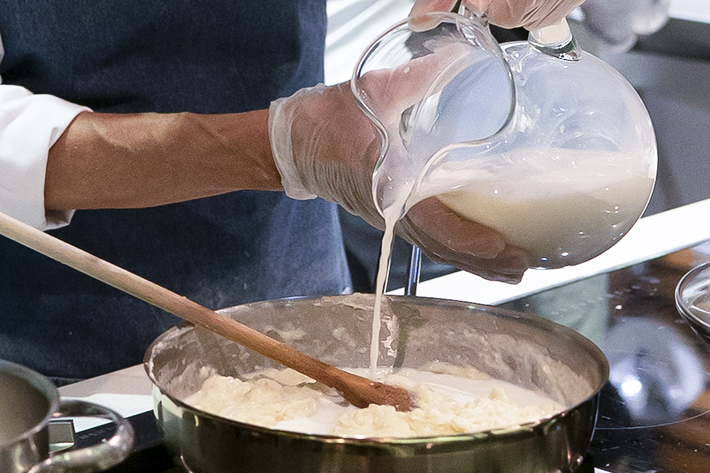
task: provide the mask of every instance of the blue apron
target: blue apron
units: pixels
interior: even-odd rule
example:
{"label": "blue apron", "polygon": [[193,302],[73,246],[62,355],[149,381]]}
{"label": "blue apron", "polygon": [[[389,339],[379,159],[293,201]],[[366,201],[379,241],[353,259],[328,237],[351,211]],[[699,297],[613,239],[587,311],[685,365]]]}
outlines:
{"label": "blue apron", "polygon": [[[268,107],[270,101],[322,80],[326,16],[324,0],[243,1],[107,0],[0,0],[0,29],[6,54],[0,68],[4,84],[21,84],[36,93],[49,93],[103,112],[181,112],[214,113],[239,112]],[[241,192],[149,209],[78,211],[70,225],[51,234],[212,309],[248,302],[289,296],[344,293],[351,289],[336,207],[320,200],[298,202],[287,198],[281,192]],[[178,322],[177,318],[3,238],[0,242],[0,358],[12,360],[42,372],[60,384],[97,375],[141,362],[146,346],[161,333]]]}

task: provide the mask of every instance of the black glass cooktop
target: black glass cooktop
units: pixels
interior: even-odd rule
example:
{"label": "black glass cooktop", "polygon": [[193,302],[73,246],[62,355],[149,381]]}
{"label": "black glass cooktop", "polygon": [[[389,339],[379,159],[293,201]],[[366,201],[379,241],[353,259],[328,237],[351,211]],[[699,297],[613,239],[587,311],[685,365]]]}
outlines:
{"label": "black glass cooktop", "polygon": [[606,353],[610,366],[610,380],[601,393],[598,423],[589,453],[596,468],[614,473],[710,473],[710,345],[705,344],[679,315],[675,307],[674,292],[679,279],[694,266],[710,259],[710,241],[689,249],[613,272],[592,277],[581,281],[506,304],[508,308],[533,312],[573,328],[594,341]]}

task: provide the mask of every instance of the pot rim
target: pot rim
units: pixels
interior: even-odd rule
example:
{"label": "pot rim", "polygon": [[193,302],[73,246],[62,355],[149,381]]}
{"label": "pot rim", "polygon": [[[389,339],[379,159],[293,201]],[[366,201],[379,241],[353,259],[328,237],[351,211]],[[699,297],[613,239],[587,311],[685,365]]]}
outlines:
{"label": "pot rim", "polygon": [[6,448],[31,437],[45,429],[53,415],[58,410],[60,397],[57,388],[49,379],[37,372],[25,366],[6,360],[0,360],[0,370],[22,378],[47,397],[49,404],[47,412],[42,420],[29,429],[9,440],[5,442],[0,442],[0,448]]}
{"label": "pot rim", "polygon": [[677,310],[682,317],[688,322],[693,330],[702,338],[710,343],[710,323],[694,314],[690,309],[690,303],[684,291],[690,286],[703,284],[710,284],[710,275],[706,275],[706,280],[696,280],[697,277],[710,269],[710,260],[697,265],[683,275],[676,285],[674,296]]}

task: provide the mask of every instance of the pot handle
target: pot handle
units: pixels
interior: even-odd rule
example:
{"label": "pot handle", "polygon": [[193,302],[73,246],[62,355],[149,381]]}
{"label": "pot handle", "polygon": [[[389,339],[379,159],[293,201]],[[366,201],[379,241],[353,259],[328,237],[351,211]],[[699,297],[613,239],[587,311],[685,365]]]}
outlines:
{"label": "pot handle", "polygon": [[53,414],[53,418],[72,417],[94,417],[107,419],[117,426],[113,436],[95,445],[80,449],[56,453],[32,469],[29,473],[86,473],[106,470],[126,459],[133,449],[134,441],[134,431],[130,422],[109,408],[81,400],[61,400],[58,411]]}

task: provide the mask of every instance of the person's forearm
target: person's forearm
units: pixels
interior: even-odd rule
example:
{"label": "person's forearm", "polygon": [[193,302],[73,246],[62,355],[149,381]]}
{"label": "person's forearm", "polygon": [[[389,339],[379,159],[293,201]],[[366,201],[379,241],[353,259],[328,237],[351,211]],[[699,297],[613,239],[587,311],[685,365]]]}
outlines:
{"label": "person's forearm", "polygon": [[167,114],[107,114],[86,112],[79,114],[49,152],[45,188],[45,204],[47,209],[133,208],[153,206],[205,197],[237,190],[281,190],[280,177],[271,156],[268,135],[268,109],[251,112],[225,115]]}

